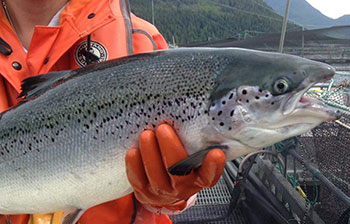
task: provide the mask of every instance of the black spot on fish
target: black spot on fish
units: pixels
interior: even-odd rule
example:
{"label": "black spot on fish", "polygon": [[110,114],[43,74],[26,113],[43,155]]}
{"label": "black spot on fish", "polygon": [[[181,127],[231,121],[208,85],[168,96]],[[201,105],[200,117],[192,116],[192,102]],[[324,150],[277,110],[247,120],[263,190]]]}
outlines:
{"label": "black spot on fish", "polygon": [[266,93],[265,97],[269,97],[268,93],[267,95]]}
{"label": "black spot on fish", "polygon": [[256,96],[255,99],[259,100],[261,98],[258,96]]}
{"label": "black spot on fish", "polygon": [[233,93],[231,93],[229,97],[229,99],[232,99],[233,97]]}
{"label": "black spot on fish", "polygon": [[222,122],[219,123],[220,126],[224,126],[224,123]]}
{"label": "black spot on fish", "polygon": [[219,117],[222,113],[222,111],[219,111],[218,114]]}
{"label": "black spot on fish", "polygon": [[274,102],[272,102],[271,105],[274,105]]}
{"label": "black spot on fish", "polygon": [[246,100],[247,103],[249,103],[249,100]]}
{"label": "black spot on fish", "polygon": [[226,101],[222,101],[222,104],[225,105],[226,103]]}
{"label": "black spot on fish", "polygon": [[259,90],[259,92],[263,92],[263,90],[259,88],[258,92]]}
{"label": "black spot on fish", "polygon": [[234,111],[236,110],[232,110],[230,114],[230,116],[233,116],[234,115]]}
{"label": "black spot on fish", "polygon": [[213,122],[215,119],[215,117],[212,117]]}
{"label": "black spot on fish", "polygon": [[231,131],[232,129],[232,127],[229,127],[228,130]]}
{"label": "black spot on fish", "polygon": [[242,94],[245,95],[247,94],[247,90],[243,89],[245,90],[242,90]]}

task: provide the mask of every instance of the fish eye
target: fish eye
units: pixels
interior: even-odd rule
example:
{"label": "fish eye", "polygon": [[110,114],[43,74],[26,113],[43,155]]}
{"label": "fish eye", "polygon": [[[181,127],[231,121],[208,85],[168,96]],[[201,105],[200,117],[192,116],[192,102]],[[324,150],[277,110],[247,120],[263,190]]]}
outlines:
{"label": "fish eye", "polygon": [[274,90],[277,94],[281,94],[285,93],[288,89],[289,85],[287,80],[283,79],[278,79],[280,80],[275,81],[274,86],[273,85]]}

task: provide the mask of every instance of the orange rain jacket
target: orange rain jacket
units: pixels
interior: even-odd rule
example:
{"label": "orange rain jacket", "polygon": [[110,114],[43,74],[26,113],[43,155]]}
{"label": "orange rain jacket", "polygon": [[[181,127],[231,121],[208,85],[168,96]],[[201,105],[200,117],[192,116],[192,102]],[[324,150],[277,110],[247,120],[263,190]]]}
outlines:
{"label": "orange rain jacket", "polygon": [[[16,98],[20,90],[20,85],[23,79],[35,75],[55,71],[79,68],[93,62],[100,62],[133,54],[167,48],[166,41],[154,26],[130,13],[129,6],[127,0],[71,0],[59,16],[59,26],[52,27],[44,26],[36,26],[27,54],[8,21],[4,12],[0,9],[0,112],[18,103]],[[130,223],[134,213],[132,196],[128,195],[123,198],[88,209],[79,220],[79,224],[102,223]],[[137,214],[136,223],[171,223],[168,217],[164,215],[157,215],[141,208]],[[24,215],[10,216],[12,224],[19,223],[28,223],[29,216]],[[5,223],[5,217],[0,215],[0,223]]]}

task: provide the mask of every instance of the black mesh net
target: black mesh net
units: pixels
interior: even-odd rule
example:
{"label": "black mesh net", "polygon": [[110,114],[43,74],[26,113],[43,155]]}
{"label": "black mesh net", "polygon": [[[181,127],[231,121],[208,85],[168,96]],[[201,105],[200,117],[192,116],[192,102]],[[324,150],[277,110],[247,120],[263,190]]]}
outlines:
{"label": "black mesh net", "polygon": [[[312,130],[311,132],[299,138],[300,147],[299,148],[299,153],[304,159],[306,161],[310,163],[316,168],[330,181],[339,189],[348,196],[350,197],[350,130],[343,126],[333,122],[329,122],[321,125]],[[311,188],[311,192],[306,192],[310,200],[314,200],[316,203],[314,207],[319,216],[327,223],[337,223],[343,213],[349,206],[337,198],[335,194],[327,188],[323,182],[317,181],[313,183],[317,186],[317,191]],[[350,116],[346,115],[340,120],[345,124],[350,124]],[[299,182],[303,188],[302,180]],[[305,175],[313,176],[310,173]],[[304,188],[305,192],[309,188]]]}

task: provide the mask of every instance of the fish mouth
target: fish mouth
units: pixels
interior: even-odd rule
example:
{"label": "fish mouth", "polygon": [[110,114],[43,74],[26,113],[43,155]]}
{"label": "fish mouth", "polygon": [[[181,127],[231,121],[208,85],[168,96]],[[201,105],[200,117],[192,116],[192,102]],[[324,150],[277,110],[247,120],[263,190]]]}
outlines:
{"label": "fish mouth", "polygon": [[338,110],[330,106],[315,98],[306,96],[303,95],[300,99],[295,109],[296,110],[303,110],[309,114],[309,115],[313,115],[314,117],[318,117],[326,121],[331,121],[339,119],[341,116],[341,112]]}
{"label": "fish mouth", "polygon": [[332,107],[313,97],[305,96],[305,93],[313,86],[317,83],[329,81],[334,75],[329,75],[318,81],[310,84],[305,88],[301,91],[295,94],[293,94],[284,102],[283,111],[283,115],[287,116],[293,114],[304,114],[305,116],[309,116],[320,119],[326,121],[330,121],[339,119],[341,115],[340,111]]}

